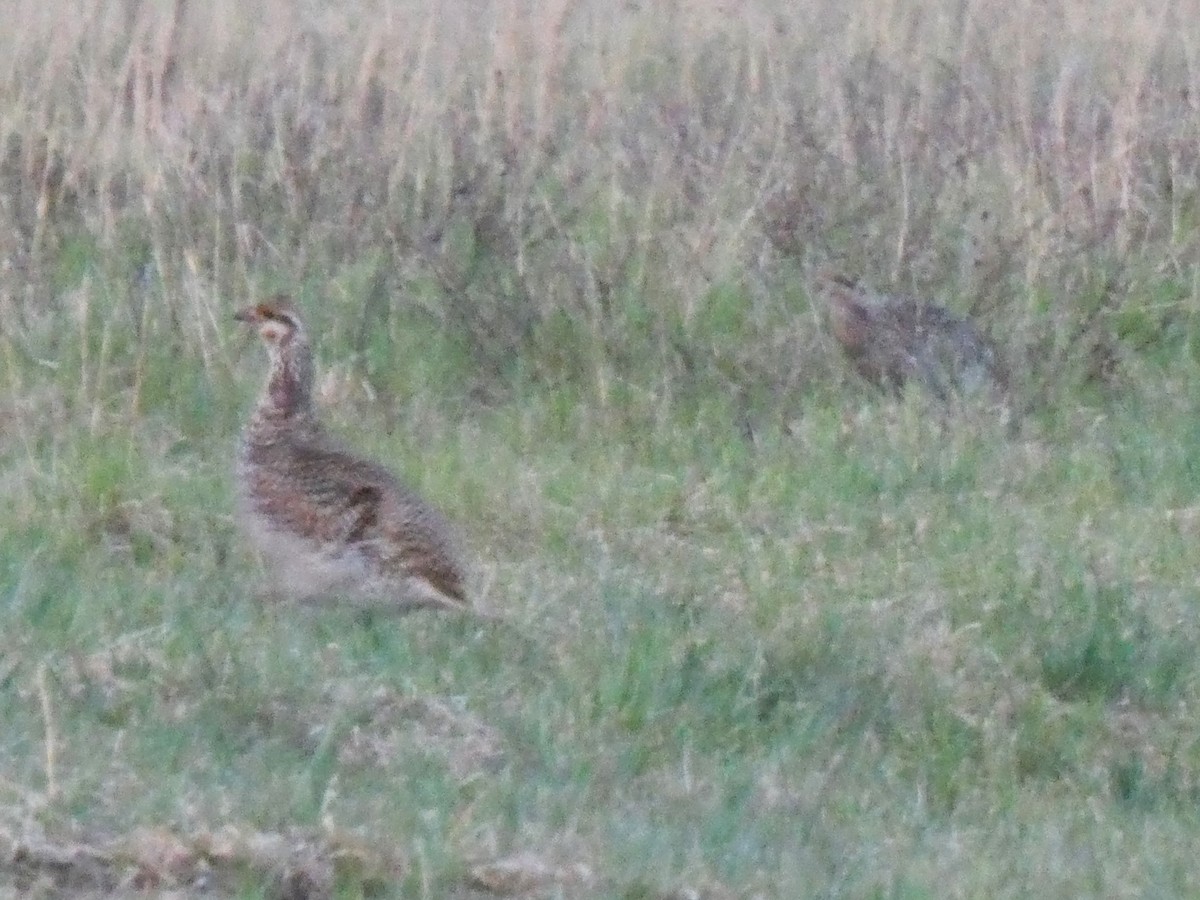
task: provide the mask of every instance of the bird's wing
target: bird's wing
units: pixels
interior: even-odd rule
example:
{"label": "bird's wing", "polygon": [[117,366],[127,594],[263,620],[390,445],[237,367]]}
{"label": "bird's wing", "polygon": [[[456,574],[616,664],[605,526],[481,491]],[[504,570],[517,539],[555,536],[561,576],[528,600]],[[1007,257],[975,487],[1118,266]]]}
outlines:
{"label": "bird's wing", "polygon": [[348,543],[356,543],[367,539],[378,524],[383,493],[375,484],[360,484],[350,492],[342,518],[344,529],[344,540]]}
{"label": "bird's wing", "polygon": [[381,527],[383,538],[380,545],[385,560],[402,569],[407,574],[426,581],[439,592],[458,602],[466,604],[466,591],[461,567],[448,535],[447,528],[436,513],[427,507],[422,507],[417,515],[411,515],[405,520],[388,519]]}
{"label": "bird's wing", "polygon": [[338,510],[338,539],[359,547],[386,569],[398,570],[426,581],[438,591],[457,601],[466,602],[461,568],[448,525],[437,511],[383,467],[360,457],[330,442],[323,442],[305,448],[303,454],[308,464],[323,474],[319,490],[322,502]]}

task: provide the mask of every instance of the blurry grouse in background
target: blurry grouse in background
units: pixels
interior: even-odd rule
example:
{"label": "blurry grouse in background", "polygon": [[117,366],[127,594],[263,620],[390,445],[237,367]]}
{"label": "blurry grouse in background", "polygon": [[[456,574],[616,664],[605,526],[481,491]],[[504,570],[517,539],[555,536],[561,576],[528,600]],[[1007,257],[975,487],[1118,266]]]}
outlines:
{"label": "blurry grouse in background", "polygon": [[911,298],[875,294],[849,278],[823,273],[818,276],[818,290],[829,306],[832,333],[860,375],[874,384],[899,392],[909,381],[918,383],[941,401],[961,395],[1003,394],[1007,381],[995,349],[970,321],[954,314],[943,307]]}

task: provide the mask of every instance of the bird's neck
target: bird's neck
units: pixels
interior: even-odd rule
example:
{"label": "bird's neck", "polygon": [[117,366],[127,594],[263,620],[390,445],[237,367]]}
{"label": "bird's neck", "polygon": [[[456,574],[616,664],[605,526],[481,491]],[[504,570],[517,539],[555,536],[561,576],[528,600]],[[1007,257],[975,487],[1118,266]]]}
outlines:
{"label": "bird's neck", "polygon": [[291,419],[307,417],[311,413],[313,372],[311,351],[306,343],[295,341],[274,354],[265,390],[259,405],[258,413],[260,417],[275,419]]}

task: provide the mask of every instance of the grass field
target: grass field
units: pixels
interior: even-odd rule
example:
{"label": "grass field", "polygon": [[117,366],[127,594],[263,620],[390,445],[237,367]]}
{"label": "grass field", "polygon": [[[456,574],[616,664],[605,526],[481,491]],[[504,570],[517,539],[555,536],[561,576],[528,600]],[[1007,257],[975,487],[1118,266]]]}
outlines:
{"label": "grass field", "polygon": [[[727,898],[1200,897],[1200,111],[1200,6],[1195,1],[1001,4],[998,0],[821,3],[383,2],[10,2],[0,52],[0,897],[74,896]],[[398,620],[263,605],[261,567],[239,538],[231,513],[232,448],[265,374],[261,349],[230,320],[234,308],[282,289],[295,295],[316,337],[322,415],[356,447],[389,463],[458,522],[470,551],[474,592],[500,622],[415,614]],[[974,315],[1007,355],[1022,417],[1011,429],[982,408],[947,413],[916,392],[892,399],[859,382],[833,346],[809,277],[822,264]]]}

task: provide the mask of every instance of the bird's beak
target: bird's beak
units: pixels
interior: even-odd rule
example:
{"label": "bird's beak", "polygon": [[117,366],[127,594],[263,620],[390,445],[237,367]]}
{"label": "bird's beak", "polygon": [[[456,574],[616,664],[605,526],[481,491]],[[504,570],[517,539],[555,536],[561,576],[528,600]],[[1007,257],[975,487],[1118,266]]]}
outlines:
{"label": "bird's beak", "polygon": [[241,322],[252,323],[259,321],[259,317],[256,308],[250,307],[236,311],[233,316],[234,319]]}

